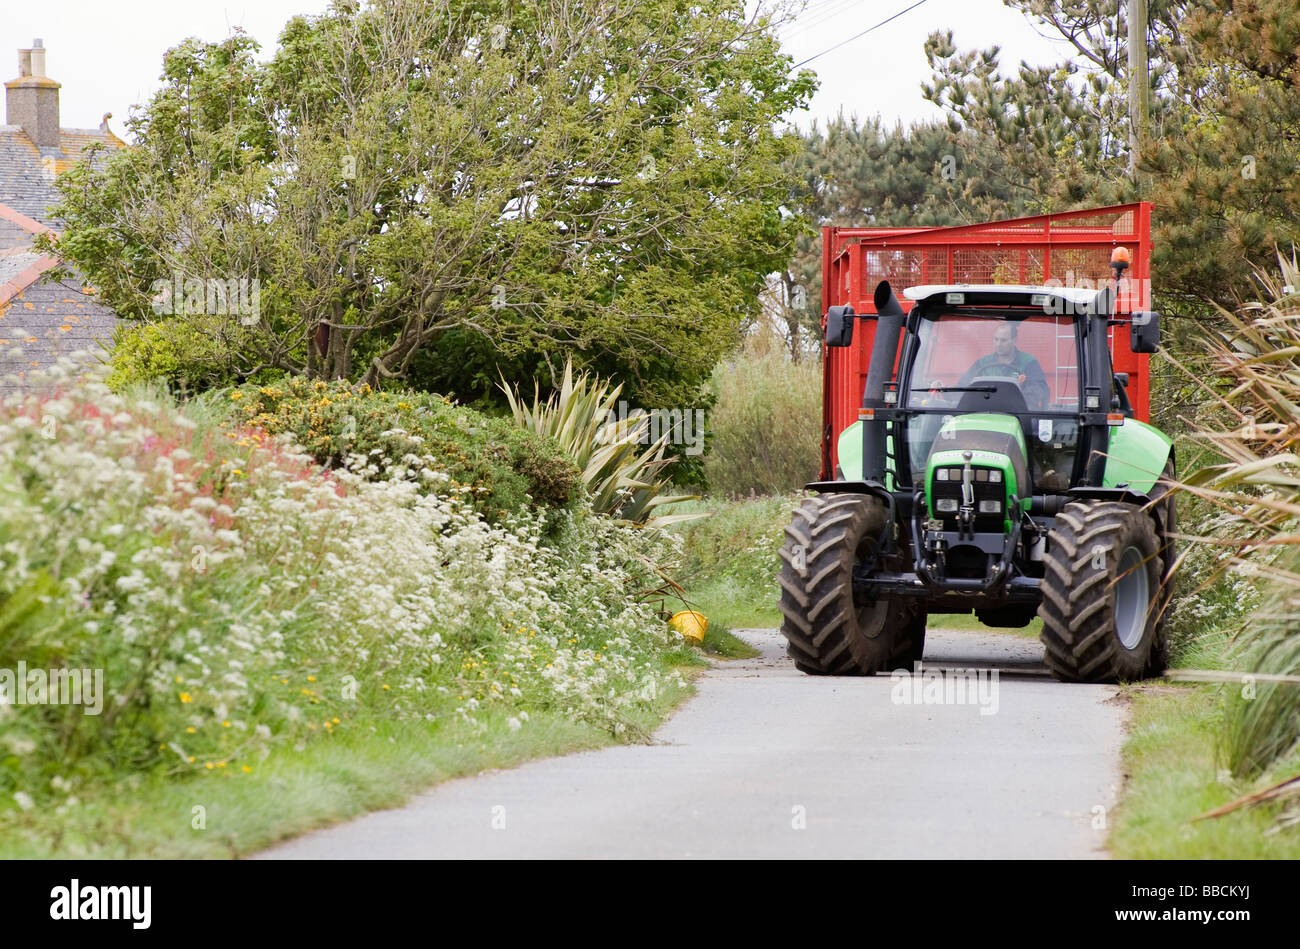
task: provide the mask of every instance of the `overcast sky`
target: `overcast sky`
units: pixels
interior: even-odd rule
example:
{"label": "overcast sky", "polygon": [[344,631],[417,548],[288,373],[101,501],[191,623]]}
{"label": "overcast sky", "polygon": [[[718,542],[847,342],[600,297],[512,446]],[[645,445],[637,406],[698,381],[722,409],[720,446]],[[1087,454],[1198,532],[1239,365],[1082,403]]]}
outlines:
{"label": "overcast sky", "polygon": [[[271,53],[283,24],[293,15],[325,12],[329,0],[262,0],[234,3],[223,0],[62,0],[55,6],[12,0],[0,0],[0,78],[17,77],[17,51],[39,36],[47,49],[47,74],[62,83],[60,98],[63,127],[96,128],[104,112],[114,113],[111,126],[120,136],[131,105],[145,102],[156,87],[163,51],[189,36],[218,41],[235,25],[244,28]],[[809,63],[821,78],[822,86],[807,114],[792,117],[802,127],[814,117],[825,119],[841,111],[909,122],[939,113],[921,98],[919,84],[929,76],[923,49],[924,38],[934,29],[951,28],[960,48],[1002,46],[1004,70],[1012,70],[1021,59],[1037,64],[1059,61],[1068,54],[1063,42],[1043,38],[1026,19],[997,0],[929,0],[875,31]],[[781,32],[788,53],[799,63],[906,8],[913,0],[811,0],[799,18]]]}

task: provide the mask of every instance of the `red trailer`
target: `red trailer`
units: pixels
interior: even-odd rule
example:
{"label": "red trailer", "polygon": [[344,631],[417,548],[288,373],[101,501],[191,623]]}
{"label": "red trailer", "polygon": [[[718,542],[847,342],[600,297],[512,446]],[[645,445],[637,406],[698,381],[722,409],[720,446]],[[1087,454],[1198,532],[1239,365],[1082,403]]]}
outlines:
{"label": "red trailer", "polygon": [[[906,310],[913,305],[902,296],[906,288],[934,284],[1007,284],[1099,288],[1110,284],[1112,249],[1126,247],[1133,263],[1120,287],[1118,313],[1150,309],[1150,202],[1132,204],[960,226],[920,228],[823,227],[823,331],[829,306],[850,304],[858,314],[874,313],[872,291],[881,280],[889,281]],[[837,462],[836,445],[839,434],[858,419],[874,335],[874,320],[861,320],[850,347],[824,348],[824,381],[821,479],[831,479]],[[1129,374],[1128,394],[1137,420],[1149,420],[1149,355],[1132,353],[1122,332],[1119,346],[1112,330],[1111,348],[1114,371]],[[1061,365],[1060,353],[1033,352],[1043,365]]]}

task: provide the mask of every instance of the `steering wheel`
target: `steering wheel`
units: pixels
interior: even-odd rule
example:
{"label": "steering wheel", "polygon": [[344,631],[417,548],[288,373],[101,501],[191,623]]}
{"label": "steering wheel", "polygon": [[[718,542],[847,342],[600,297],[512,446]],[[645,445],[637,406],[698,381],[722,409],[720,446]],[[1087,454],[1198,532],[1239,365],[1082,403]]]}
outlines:
{"label": "steering wheel", "polygon": [[1010,382],[1016,385],[1024,397],[1028,409],[1035,412],[1044,410],[1051,396],[1046,383],[1025,383],[1026,374],[1022,373],[1015,377],[993,376],[981,376],[971,380],[968,385],[972,387],[1002,382]]}

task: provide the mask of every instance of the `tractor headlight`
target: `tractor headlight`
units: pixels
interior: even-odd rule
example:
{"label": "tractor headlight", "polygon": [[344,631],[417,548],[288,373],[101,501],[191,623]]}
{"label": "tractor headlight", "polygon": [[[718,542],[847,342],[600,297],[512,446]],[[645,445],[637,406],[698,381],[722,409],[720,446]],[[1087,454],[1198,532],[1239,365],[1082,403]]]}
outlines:
{"label": "tractor headlight", "polygon": [[978,503],[978,509],[979,513],[988,514],[996,514],[1001,512],[1002,506],[1000,501],[991,499],[989,500],[980,500]]}
{"label": "tractor headlight", "polygon": [[957,499],[949,498],[936,499],[935,505],[938,512],[945,513],[956,513],[958,510],[958,503]]}

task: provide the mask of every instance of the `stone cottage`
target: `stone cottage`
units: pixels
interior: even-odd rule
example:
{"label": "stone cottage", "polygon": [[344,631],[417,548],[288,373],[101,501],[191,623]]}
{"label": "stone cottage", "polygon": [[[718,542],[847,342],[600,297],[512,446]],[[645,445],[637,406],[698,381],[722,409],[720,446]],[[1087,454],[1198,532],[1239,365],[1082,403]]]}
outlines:
{"label": "stone cottage", "polygon": [[[46,51],[38,38],[29,49],[20,49],[18,77],[5,83],[6,103],[5,124],[0,125],[0,377],[0,388],[12,389],[26,374],[54,361],[60,355],[84,349],[103,355],[118,321],[115,313],[95,301],[94,289],[78,278],[47,282],[42,278],[58,262],[33,250],[33,237],[49,229],[57,233],[60,224],[49,212],[60,200],[54,181],[57,175],[86,157],[82,151],[94,142],[116,149],[127,146],[109,130],[107,113],[98,129],[73,129],[60,127],[59,84],[46,75]],[[21,355],[13,356],[14,346],[21,348]]]}

